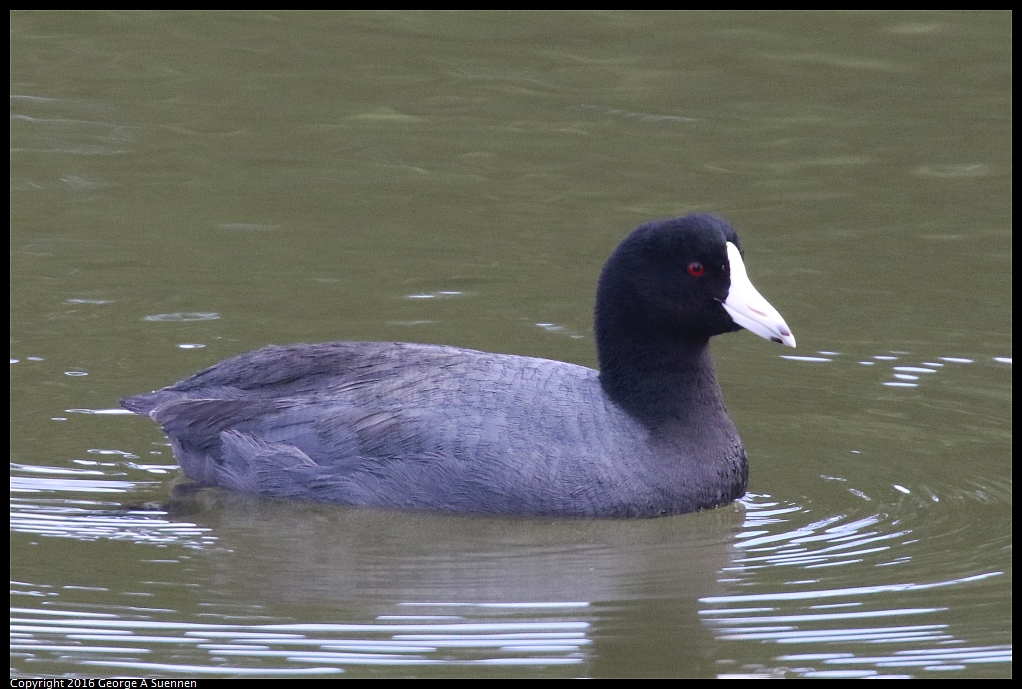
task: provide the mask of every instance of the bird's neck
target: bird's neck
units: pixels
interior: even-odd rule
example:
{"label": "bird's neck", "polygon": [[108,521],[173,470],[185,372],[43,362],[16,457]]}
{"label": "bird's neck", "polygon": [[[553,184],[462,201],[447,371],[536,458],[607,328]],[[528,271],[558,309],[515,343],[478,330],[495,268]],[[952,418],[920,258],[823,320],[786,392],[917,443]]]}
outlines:
{"label": "bird's neck", "polygon": [[634,417],[651,427],[677,423],[684,425],[691,418],[707,419],[707,415],[726,414],[721,391],[716,379],[708,341],[646,340],[615,338],[610,342],[600,342],[600,383],[610,399]]}

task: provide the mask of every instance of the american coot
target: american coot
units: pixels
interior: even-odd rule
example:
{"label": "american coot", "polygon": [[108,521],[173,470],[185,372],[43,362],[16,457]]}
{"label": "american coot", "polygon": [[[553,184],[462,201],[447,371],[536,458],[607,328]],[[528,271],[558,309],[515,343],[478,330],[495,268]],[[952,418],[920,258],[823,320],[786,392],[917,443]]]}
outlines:
{"label": "american coot", "polygon": [[123,407],[156,420],[169,436],[185,475],[200,483],[269,496],[379,507],[503,514],[596,517],[647,517],[683,513],[727,504],[744,494],[748,472],[745,450],[725,408],[708,349],[709,337],[745,328],[767,339],[794,347],[795,340],[781,316],[755,291],[746,274],[737,233],[726,221],[711,215],[691,215],[643,224],[623,240],[604,266],[596,294],[595,331],[600,371],[563,362],[424,344],[357,342],[271,346],[226,360],[168,388],[122,400]]}

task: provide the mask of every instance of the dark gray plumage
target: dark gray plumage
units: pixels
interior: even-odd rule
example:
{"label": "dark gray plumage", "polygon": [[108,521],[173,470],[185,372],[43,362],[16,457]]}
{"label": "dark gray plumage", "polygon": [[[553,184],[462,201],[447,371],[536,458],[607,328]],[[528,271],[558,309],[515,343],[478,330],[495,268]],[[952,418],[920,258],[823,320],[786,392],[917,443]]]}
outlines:
{"label": "dark gray plumage", "polygon": [[123,407],[158,421],[169,436],[185,475],[201,483],[270,496],[381,507],[505,514],[604,517],[647,517],[688,512],[728,503],[744,494],[748,474],[745,451],[725,408],[709,354],[709,336],[746,327],[767,338],[795,345],[785,323],[744,278],[735,230],[715,216],[699,215],[645,224],[626,238],[607,262],[598,288],[595,325],[601,372],[568,363],[425,344],[350,342],[273,346],[231,358],[168,388],[122,400]]}

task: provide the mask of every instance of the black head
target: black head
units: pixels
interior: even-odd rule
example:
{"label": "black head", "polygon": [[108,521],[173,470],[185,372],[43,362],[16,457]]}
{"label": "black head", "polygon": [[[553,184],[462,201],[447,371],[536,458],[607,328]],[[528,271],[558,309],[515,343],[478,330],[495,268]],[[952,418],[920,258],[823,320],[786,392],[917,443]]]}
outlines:
{"label": "black head", "polygon": [[794,347],[796,341],[781,316],[754,288],[747,276],[737,233],[725,220],[712,215],[701,214],[645,223],[625,238],[607,261],[598,284],[595,317],[595,330],[602,386],[612,399],[637,417],[654,423],[677,415],[697,400],[700,405],[720,398],[708,351],[708,341],[712,336],[745,328],[764,338]]}
{"label": "black head", "polygon": [[727,247],[728,241],[740,249],[739,237],[733,227],[716,215],[698,214],[646,223],[635,230],[622,241],[605,265],[598,285],[595,316],[595,328],[602,367],[604,348],[615,346],[611,339],[705,343],[712,336],[741,329],[723,306],[731,286],[731,270]]}

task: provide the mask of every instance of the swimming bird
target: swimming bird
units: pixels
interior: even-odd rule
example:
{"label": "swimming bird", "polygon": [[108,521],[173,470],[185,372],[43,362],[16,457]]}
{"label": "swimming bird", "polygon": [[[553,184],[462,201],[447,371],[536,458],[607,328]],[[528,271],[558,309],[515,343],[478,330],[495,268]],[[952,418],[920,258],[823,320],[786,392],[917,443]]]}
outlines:
{"label": "swimming bird", "polygon": [[594,325],[599,371],[571,363],[437,345],[383,342],[341,342],[271,346],[230,358],[167,388],[121,400],[125,408],[157,421],[169,437],[185,476],[202,484],[280,498],[402,509],[517,515],[580,517],[649,517],[685,513],[726,504],[744,495],[749,472],[745,450],[725,407],[710,355],[710,337],[743,329],[793,348],[796,341],[782,317],[756,290],[748,279],[737,232],[715,215],[699,214],[645,223],[626,236],[606,262],[597,286]]}

